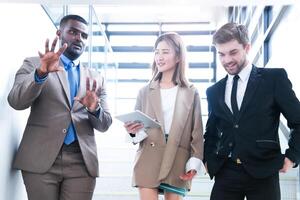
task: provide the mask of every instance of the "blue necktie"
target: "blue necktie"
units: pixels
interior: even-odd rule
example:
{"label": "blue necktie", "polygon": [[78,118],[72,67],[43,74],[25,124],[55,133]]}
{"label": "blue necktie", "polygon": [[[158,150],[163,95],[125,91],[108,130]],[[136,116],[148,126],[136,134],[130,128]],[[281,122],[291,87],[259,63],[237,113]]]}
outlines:
{"label": "blue necktie", "polygon": [[[70,104],[72,108],[74,101],[74,97],[76,96],[78,87],[78,77],[77,68],[75,67],[73,62],[70,62],[67,67],[68,76],[70,91]],[[64,140],[64,143],[68,145],[69,144],[76,140],[76,136],[74,124],[71,121],[71,124],[69,125],[67,134]]]}

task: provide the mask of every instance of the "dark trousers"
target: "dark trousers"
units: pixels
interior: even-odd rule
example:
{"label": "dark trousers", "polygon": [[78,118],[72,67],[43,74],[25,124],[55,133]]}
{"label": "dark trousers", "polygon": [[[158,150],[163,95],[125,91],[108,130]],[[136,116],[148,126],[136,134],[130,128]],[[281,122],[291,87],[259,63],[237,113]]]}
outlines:
{"label": "dark trousers", "polygon": [[53,165],[49,170],[49,171],[43,174],[39,174],[25,171],[22,171],[22,174],[28,197],[29,200],[91,200],[95,186],[95,177],[90,177],[85,166],[80,148],[77,142],[68,145],[64,145],[62,148]]}
{"label": "dark trousers", "polygon": [[247,173],[244,168],[242,164],[238,164],[232,161],[228,160],[217,174],[215,177],[215,182],[212,190],[210,200],[244,200],[246,196],[246,200],[280,200],[280,193],[279,176],[279,172],[267,178],[259,179],[254,178]]}

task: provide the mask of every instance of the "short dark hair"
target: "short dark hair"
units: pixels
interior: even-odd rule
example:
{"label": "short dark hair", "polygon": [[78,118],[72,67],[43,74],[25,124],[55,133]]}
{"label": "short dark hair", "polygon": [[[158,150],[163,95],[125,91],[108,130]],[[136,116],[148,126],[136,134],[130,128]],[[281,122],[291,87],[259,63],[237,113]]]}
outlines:
{"label": "short dark hair", "polygon": [[62,27],[70,20],[74,20],[84,23],[86,25],[88,25],[88,23],[85,19],[78,15],[67,15],[63,17],[60,22],[60,27]]}
{"label": "short dark hair", "polygon": [[214,33],[213,38],[213,43],[214,45],[218,44],[222,44],[228,42],[232,40],[236,40],[241,44],[244,46],[248,44],[249,42],[248,32],[247,28],[243,25],[231,22],[224,25]]}

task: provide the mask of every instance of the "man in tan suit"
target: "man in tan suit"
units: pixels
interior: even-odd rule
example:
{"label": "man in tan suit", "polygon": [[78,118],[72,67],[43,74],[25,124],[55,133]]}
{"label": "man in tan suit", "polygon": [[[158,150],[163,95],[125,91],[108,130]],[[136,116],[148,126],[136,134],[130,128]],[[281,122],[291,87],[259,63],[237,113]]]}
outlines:
{"label": "man in tan suit", "polygon": [[[92,198],[95,185],[95,179],[98,175],[97,149],[94,134],[94,128],[102,132],[108,129],[112,121],[107,105],[105,83],[103,77],[83,66],[79,59],[85,49],[88,33],[87,23],[82,17],[75,15],[67,15],[60,21],[60,27],[57,31],[57,36],[49,49],[49,39],[45,45],[45,53],[39,53],[39,57],[26,58],[22,66],[16,74],[14,85],[8,96],[8,103],[17,110],[21,110],[31,107],[31,112],[14,163],[13,168],[21,169],[29,200],[88,200]],[[58,51],[54,52],[58,38],[61,46]]]}

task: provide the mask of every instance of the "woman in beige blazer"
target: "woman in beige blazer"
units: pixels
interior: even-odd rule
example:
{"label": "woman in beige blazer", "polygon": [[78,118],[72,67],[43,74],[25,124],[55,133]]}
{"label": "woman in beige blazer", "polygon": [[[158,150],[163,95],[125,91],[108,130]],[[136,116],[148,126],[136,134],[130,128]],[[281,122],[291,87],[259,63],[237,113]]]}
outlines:
{"label": "woman in beige blazer", "polygon": [[200,173],[202,165],[203,149],[203,132],[199,94],[194,86],[189,84],[185,76],[185,69],[186,65],[185,54],[185,49],[181,37],[175,33],[166,33],[157,38],[155,45],[155,50],[154,61],[152,66],[153,74],[152,80],[140,90],[137,99],[135,109],[139,110],[156,120],[161,124],[161,128],[154,128],[144,129],[142,124],[134,122],[127,122],[124,126],[135,142],[139,142],[139,148],[138,148],[134,165],[133,182],[133,186],[138,187],[141,200],[157,200],[159,192],[164,194],[166,200],[174,200],[181,199],[190,188],[192,179],[196,173]]}

